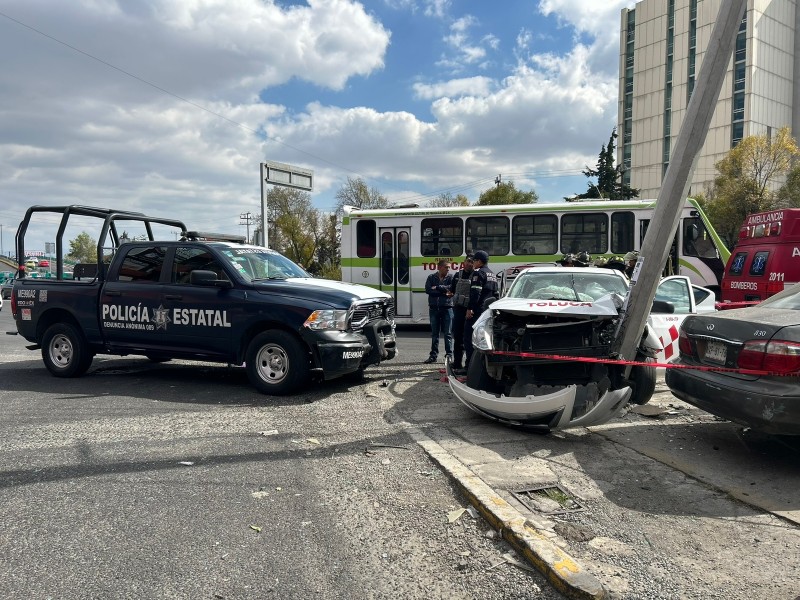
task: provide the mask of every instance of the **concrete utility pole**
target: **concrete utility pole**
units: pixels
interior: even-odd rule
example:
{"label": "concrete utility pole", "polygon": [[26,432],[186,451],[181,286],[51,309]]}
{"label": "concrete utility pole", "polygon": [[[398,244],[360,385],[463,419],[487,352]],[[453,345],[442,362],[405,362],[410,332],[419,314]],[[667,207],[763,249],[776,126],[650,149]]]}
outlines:
{"label": "concrete utility pole", "polygon": [[247,238],[246,236],[247,243],[250,243],[250,226],[253,221],[253,216],[250,212],[240,213],[240,224],[246,224]]}
{"label": "concrete utility pole", "polygon": [[745,12],[746,0],[723,0],[681,128],[670,161],[656,205],[655,211],[643,243],[632,277],[631,288],[622,311],[622,316],[611,355],[627,360],[633,360],[645,325],[679,220],[680,211],[687,196],[696,160],[705,139],[732,53],[739,27]]}

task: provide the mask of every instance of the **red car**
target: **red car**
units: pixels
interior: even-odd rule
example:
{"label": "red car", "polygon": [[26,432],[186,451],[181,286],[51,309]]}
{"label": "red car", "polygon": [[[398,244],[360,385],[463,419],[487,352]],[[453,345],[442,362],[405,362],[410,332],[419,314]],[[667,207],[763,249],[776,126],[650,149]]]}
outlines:
{"label": "red car", "polygon": [[48,268],[49,266],[49,261],[47,260],[41,260],[38,265],[39,267],[44,268]]}

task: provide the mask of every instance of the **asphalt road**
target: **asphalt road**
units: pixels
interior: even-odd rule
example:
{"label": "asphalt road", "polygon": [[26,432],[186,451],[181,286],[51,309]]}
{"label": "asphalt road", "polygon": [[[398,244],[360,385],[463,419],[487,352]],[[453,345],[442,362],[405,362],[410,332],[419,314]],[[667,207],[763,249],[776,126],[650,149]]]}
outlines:
{"label": "asphalt road", "polygon": [[26,350],[22,338],[3,334],[14,329],[7,305],[0,315],[0,595],[5,598],[528,598],[560,599],[540,575],[507,563],[502,556],[511,549],[483,520],[466,512],[451,522],[448,514],[468,506],[453,485],[391,416],[392,402],[381,392],[382,378],[359,382],[330,382],[289,398],[268,398],[252,390],[242,369],[186,362],[154,364],[142,358],[98,357],[86,377],[68,380],[52,378],[44,369],[39,353]]}
{"label": "asphalt road", "polygon": [[401,329],[398,358],[368,372],[365,382],[331,381],[289,398],[270,398],[253,392],[242,369],[186,361],[154,364],[142,358],[99,357],[85,378],[53,379],[21,338],[2,333],[14,327],[6,304],[0,316],[0,593],[7,598],[561,598],[540,575],[515,566],[509,547],[482,518],[465,513],[451,523],[447,517],[468,503],[407,433],[412,425],[425,431],[502,494],[544,470],[583,501],[588,510],[556,519],[553,536],[604,583],[613,598],[795,598],[800,595],[800,535],[797,525],[800,453],[793,442],[758,436],[676,401],[661,385],[651,417],[633,413],[603,427],[546,436],[525,434],[487,423],[456,402],[435,365],[422,365],[430,342],[425,328]]}

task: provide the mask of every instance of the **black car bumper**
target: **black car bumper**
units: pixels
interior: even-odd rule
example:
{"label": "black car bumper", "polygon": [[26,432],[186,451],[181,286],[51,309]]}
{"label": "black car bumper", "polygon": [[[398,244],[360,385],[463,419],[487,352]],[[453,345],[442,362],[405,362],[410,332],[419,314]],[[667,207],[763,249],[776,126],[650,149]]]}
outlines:
{"label": "black car bumper", "polygon": [[394,358],[396,351],[396,337],[394,328],[389,322],[381,320],[368,324],[361,333],[344,334],[338,333],[326,333],[312,345],[316,350],[316,360],[324,378],[331,379],[352,373],[371,365]]}
{"label": "black car bumper", "polygon": [[800,435],[800,380],[796,377],[764,377],[749,381],[730,377],[720,373],[696,371],[685,369],[666,369],[665,382],[675,396],[686,402],[710,413],[737,423],[769,434]]}

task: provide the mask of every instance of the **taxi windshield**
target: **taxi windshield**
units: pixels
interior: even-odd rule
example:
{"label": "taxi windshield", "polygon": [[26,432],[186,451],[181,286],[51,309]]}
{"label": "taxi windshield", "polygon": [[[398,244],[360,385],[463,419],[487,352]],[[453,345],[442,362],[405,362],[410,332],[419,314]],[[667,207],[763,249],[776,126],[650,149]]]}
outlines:
{"label": "taxi windshield", "polygon": [[306,271],[292,261],[278,253],[263,248],[249,247],[224,249],[221,253],[240,276],[247,282],[281,279],[311,277]]}

